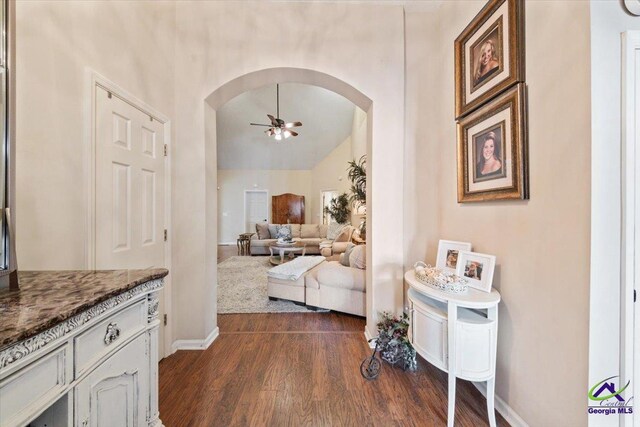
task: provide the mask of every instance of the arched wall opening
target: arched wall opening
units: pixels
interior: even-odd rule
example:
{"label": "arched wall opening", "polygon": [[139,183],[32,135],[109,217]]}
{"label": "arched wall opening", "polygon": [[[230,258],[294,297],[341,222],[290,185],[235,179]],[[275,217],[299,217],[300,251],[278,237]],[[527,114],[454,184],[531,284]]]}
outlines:
{"label": "arched wall opening", "polygon": [[[388,192],[402,192],[401,188],[397,188],[392,185],[381,185],[377,188],[375,184],[384,182],[375,180],[383,174],[384,160],[376,157],[377,152],[384,153],[380,146],[391,143],[375,136],[373,122],[374,103],[369,97],[351,85],[331,75],[313,70],[296,68],[271,68],[245,74],[227,82],[215,90],[206,98],[204,111],[206,180],[205,185],[206,215],[205,222],[207,259],[215,261],[217,252],[217,156],[216,111],[231,99],[243,93],[267,85],[281,82],[300,83],[318,86],[334,92],[350,100],[367,114],[367,153],[368,157],[367,214],[367,234],[370,238],[367,247],[367,293],[366,297],[367,323],[365,333],[370,336],[375,334],[375,326],[378,312],[384,310],[399,311],[402,307],[402,262],[391,265],[385,256],[385,250],[393,249],[402,254],[401,228],[396,242],[375,243],[380,230],[390,227],[397,227],[397,224],[384,224],[384,214],[377,223],[376,206],[383,206]],[[206,268],[207,283],[217,283],[217,265],[209,262]],[[402,219],[402,206],[397,206],[398,218]]]}

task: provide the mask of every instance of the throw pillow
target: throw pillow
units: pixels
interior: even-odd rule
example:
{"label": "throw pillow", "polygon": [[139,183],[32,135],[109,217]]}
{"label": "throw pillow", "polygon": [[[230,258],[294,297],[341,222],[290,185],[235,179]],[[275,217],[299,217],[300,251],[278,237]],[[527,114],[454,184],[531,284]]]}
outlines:
{"label": "throw pillow", "polygon": [[277,231],[277,228],[279,224],[269,224],[268,227],[271,240],[276,238]]}
{"label": "throw pillow", "polygon": [[302,224],[301,227],[301,237],[304,238],[319,238],[319,228],[318,224]]}
{"label": "throw pillow", "polygon": [[330,240],[335,240],[335,239],[343,228],[345,227],[345,224],[332,223],[328,225],[326,238]]}
{"label": "throw pillow", "polygon": [[366,245],[357,245],[351,252],[349,258],[349,262],[350,266],[355,268],[362,269],[366,269]]}
{"label": "throw pillow", "polygon": [[345,226],[336,237],[334,241],[335,242],[348,242],[351,240],[351,236],[353,229],[353,227],[349,226]]}
{"label": "throw pillow", "polygon": [[292,238],[291,228],[290,226],[285,224],[286,225],[278,225],[277,228],[276,235],[275,239],[281,239],[288,240]]}
{"label": "throw pillow", "polygon": [[258,236],[258,239],[262,240],[265,239],[270,239],[270,235],[268,225],[267,223],[256,223],[256,232]]}
{"label": "throw pillow", "polygon": [[340,258],[340,263],[345,266],[348,267],[350,266],[350,255],[355,247],[357,246],[351,243],[347,247],[347,248],[344,253]]}
{"label": "throw pillow", "polygon": [[319,226],[320,238],[324,238],[323,239],[327,238],[327,234],[328,226],[327,224],[320,224]]}
{"label": "throw pillow", "polygon": [[299,224],[289,224],[290,228],[291,226],[292,233],[292,237],[295,238],[300,238],[301,236],[301,225]]}

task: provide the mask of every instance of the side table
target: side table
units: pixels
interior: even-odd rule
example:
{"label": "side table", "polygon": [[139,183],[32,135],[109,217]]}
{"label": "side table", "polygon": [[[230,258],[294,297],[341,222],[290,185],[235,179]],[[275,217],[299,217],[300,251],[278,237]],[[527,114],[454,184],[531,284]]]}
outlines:
{"label": "side table", "polygon": [[252,236],[257,233],[241,233],[237,239],[238,255],[251,255],[251,250],[250,241]]}
{"label": "side table", "polygon": [[489,293],[470,288],[463,294],[445,292],[421,283],[416,279],[414,269],[405,273],[405,280],[410,287],[408,294],[410,314],[409,338],[417,353],[434,366],[448,373],[448,407],[447,426],[454,427],[456,378],[477,382],[487,382],[487,408],[490,427],[495,427],[496,423],[494,406],[495,392],[495,376],[497,345],[498,305],[502,296],[493,288]]}

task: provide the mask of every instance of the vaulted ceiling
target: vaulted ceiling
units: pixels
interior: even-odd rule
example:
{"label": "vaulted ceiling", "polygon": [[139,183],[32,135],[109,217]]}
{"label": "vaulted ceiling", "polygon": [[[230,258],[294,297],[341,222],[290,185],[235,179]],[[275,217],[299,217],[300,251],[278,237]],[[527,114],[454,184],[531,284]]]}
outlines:
{"label": "vaulted ceiling", "polygon": [[274,84],[244,93],[226,103],[217,113],[217,156],[219,169],[273,169],[310,170],[351,135],[355,105],[344,97],[320,87],[295,83],[280,83],[280,118],[287,122],[300,121],[304,124],[295,129],[300,135],[279,142],[263,133],[267,127],[249,126],[250,122],[268,124],[267,114],[276,115],[276,85]]}

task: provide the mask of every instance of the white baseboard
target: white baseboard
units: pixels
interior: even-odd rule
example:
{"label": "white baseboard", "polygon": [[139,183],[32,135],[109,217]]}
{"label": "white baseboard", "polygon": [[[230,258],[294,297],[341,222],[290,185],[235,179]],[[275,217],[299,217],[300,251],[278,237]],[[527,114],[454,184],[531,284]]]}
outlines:
{"label": "white baseboard", "polygon": [[[495,395],[495,408],[512,427],[529,427],[529,425],[503,400],[497,395]],[[474,385],[481,393],[486,399],[486,382],[479,383],[477,382],[473,382]]]}
{"label": "white baseboard", "polygon": [[218,245],[223,246],[237,246],[237,242],[219,242]]}
{"label": "white baseboard", "polygon": [[[375,337],[372,336],[367,326],[368,325],[365,325],[364,334],[367,341],[368,341]],[[368,342],[369,347],[371,348],[375,348],[375,342]]]}
{"label": "white baseboard", "polygon": [[206,350],[214,341],[218,337],[219,333],[219,328],[217,327],[203,340],[177,340],[173,343],[171,348],[173,353],[178,350]]}

